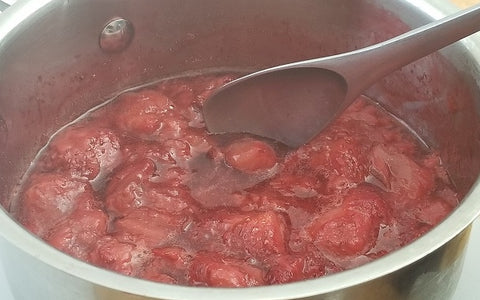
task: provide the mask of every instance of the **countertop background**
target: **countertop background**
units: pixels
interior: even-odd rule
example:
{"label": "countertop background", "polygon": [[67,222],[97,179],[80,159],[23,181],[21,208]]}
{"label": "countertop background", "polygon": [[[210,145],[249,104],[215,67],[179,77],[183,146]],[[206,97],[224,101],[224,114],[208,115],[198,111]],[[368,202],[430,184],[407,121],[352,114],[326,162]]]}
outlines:
{"label": "countertop background", "polygon": [[479,0],[449,0],[452,2],[462,8],[465,8],[472,5],[477,3],[480,2]]}
{"label": "countertop background", "polygon": [[[464,266],[456,292],[452,300],[480,300],[480,292],[478,276],[478,272],[480,268],[480,218],[474,222],[471,234],[470,242],[468,246]],[[15,300],[12,295],[8,286],[7,278],[6,277],[2,263],[0,260],[0,300]],[[448,0],[462,8],[467,7],[479,2],[480,0]],[[4,0],[5,3],[13,4],[16,0]]]}

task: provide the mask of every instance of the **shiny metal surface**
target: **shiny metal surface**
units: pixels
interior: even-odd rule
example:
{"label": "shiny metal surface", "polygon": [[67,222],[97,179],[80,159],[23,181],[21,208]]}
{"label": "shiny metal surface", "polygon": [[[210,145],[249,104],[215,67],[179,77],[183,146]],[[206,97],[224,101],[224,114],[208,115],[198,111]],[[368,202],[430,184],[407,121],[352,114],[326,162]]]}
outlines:
{"label": "shiny metal surface", "polygon": [[[123,276],[83,263],[59,252],[28,233],[11,218],[7,210],[15,205],[12,197],[23,172],[38,149],[44,145],[50,134],[91,107],[100,103],[122,89],[159,78],[192,70],[218,69],[255,70],[283,63],[338,53],[373,44],[447,14],[454,10],[440,1],[434,6],[424,1],[372,0],[298,0],[293,8],[290,0],[260,0],[247,2],[230,0],[184,0],[180,6],[176,0],[140,0],[135,2],[124,0],[77,0],[21,0],[0,16],[0,113],[8,136],[0,151],[0,203],[7,209],[0,211],[1,258],[11,267],[6,268],[12,292],[17,299],[28,299],[32,292],[40,299],[314,299],[397,299],[449,299],[453,293],[461,268],[470,225],[480,212],[480,190],[475,186],[480,172],[479,71],[480,51],[478,37],[474,37],[422,60],[393,74],[368,90],[367,95],[381,102],[410,126],[430,145],[440,151],[445,164],[464,199],[452,215],[425,236],[398,251],[358,268],[313,280],[284,285],[242,289],[196,288],[160,284]],[[135,24],[135,38],[125,51],[105,54],[98,46],[98,34],[104,27],[106,20],[119,15]],[[29,286],[28,295],[25,287],[26,281]]]}
{"label": "shiny metal surface", "polygon": [[132,23],[124,18],[116,17],[109,21],[105,26],[100,34],[99,39],[99,45],[102,50],[106,52],[118,52],[126,49],[132,40],[134,35],[134,28]]}

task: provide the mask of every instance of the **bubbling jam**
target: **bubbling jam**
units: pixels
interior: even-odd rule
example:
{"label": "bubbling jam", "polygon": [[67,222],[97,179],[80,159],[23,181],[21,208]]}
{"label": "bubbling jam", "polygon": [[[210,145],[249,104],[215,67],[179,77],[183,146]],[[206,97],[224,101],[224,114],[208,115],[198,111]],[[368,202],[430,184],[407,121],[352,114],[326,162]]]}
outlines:
{"label": "bubbling jam", "polygon": [[285,283],[323,276],[361,265],[382,256],[411,242],[439,223],[457,205],[459,200],[437,153],[421,143],[415,135],[378,105],[365,97],[360,97],[330,126],[306,145],[294,150],[265,139],[246,135],[212,136],[206,131],[202,117],[202,103],[217,88],[236,76],[214,74],[170,79],[124,93],[58,132],[39,154],[23,185],[15,212],[17,219],[29,230],[57,249],[86,262],[130,276],[166,283],[197,286],[242,287]]}

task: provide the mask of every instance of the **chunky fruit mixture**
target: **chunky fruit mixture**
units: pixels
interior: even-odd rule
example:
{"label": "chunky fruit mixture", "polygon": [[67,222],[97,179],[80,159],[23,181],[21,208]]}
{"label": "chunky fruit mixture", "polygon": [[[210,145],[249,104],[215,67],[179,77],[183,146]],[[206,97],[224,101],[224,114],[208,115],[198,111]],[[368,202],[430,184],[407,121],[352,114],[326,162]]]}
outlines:
{"label": "chunky fruit mixture", "polygon": [[201,111],[202,103],[214,89],[232,79],[231,75],[205,75],[166,80],[138,90],[126,92],[55,135],[39,156],[23,187],[15,213],[19,221],[32,232],[59,250],[95,265],[128,275],[165,283],[200,286],[241,287],[284,283],[322,276],[357,266],[384,255],[412,241],[440,222],[458,203],[457,196],[437,154],[420,143],[415,136],[377,105],[362,96],[325,131],[305,146],[293,151],[273,142],[245,135],[210,136],[205,129]]}

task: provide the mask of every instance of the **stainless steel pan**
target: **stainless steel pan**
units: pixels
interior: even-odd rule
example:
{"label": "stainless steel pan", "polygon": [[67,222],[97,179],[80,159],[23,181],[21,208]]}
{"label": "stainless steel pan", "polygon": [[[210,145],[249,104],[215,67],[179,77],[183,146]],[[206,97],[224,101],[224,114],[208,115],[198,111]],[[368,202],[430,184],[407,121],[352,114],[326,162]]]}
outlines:
{"label": "stainless steel pan", "polygon": [[[51,133],[89,108],[107,99],[117,91],[156,79],[190,70],[220,69],[253,70],[288,62],[342,52],[375,43],[452,12],[454,8],[443,1],[399,0],[202,0],[74,0],[20,0],[0,16],[0,200],[2,207],[0,214],[0,256],[6,268],[13,294],[20,299],[326,299],[449,299],[455,288],[461,269],[470,226],[480,211],[480,190],[476,184],[480,169],[480,108],[479,37],[475,36],[410,65],[386,78],[368,90],[367,95],[377,100],[412,127],[429,145],[439,150],[451,176],[464,200],[448,218],[428,234],[400,250],[361,267],[322,278],[283,285],[238,289],[200,288],[165,285],[127,277],[94,267],[59,252],[24,230],[8,213],[17,185],[33,156],[45,143]],[[123,17],[134,25],[132,42],[114,51],[106,51],[100,47],[100,34],[111,19]]]}

